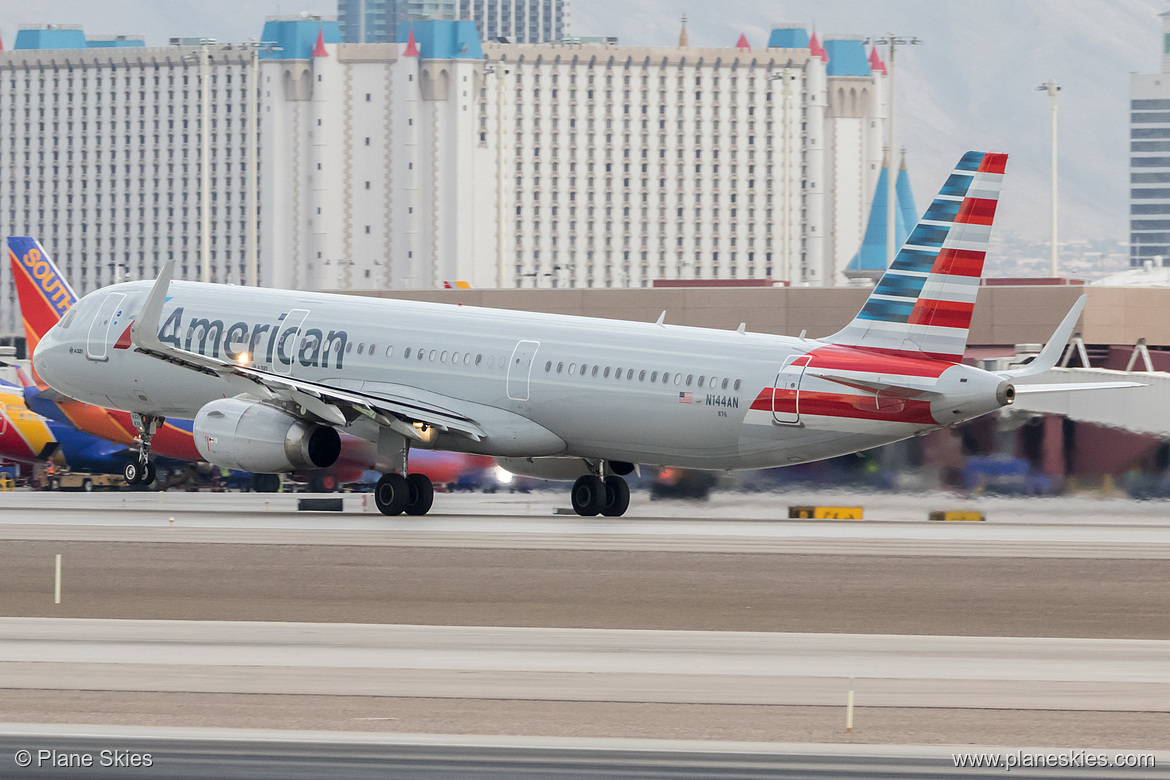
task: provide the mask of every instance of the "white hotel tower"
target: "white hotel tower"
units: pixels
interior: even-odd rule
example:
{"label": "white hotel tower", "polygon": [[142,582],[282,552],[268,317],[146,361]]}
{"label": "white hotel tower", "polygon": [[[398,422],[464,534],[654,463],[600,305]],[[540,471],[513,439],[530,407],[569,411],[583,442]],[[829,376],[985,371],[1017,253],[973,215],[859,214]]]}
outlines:
{"label": "white hotel tower", "polygon": [[751,51],[742,38],[736,49],[689,48],[684,27],[679,46],[650,48],[579,45],[485,45],[490,72],[479,93],[480,142],[498,157],[497,223],[505,227],[500,240],[500,286],[647,286],[657,279],[770,279],[815,285],[833,284],[860,243],[881,156],[882,108],[860,39],[828,40],[829,55],[801,28],[777,28],[767,50]]}
{"label": "white hotel tower", "polygon": [[767,279],[814,285],[833,284],[860,244],[881,158],[882,102],[860,38],[817,41],[799,27],[775,29],[767,50],[689,48],[684,32],[679,46],[647,48],[581,44],[489,44],[482,48],[470,22],[414,22],[408,43],[332,45],[326,27],[319,47],[312,44],[319,23],[290,19],[269,22],[264,39],[283,41],[280,51],[261,55],[265,106],[262,212],[281,224],[264,244],[265,263],[273,263],[275,285],[322,288],[426,288],[461,279],[479,287],[648,287],[655,279]]}
{"label": "white hotel tower", "polygon": [[[255,113],[248,110],[248,85],[253,82],[250,50],[220,45],[209,46],[207,122],[203,118],[199,46],[144,47],[141,35],[87,40],[81,28],[56,26],[21,28],[12,50],[0,52],[0,230],[5,235],[31,235],[40,238],[79,295],[120,280],[155,277],[160,263],[175,258],[177,275],[198,280],[201,260],[203,134],[208,129],[208,212],[210,275],[216,281],[242,282],[246,272],[249,231],[256,229],[255,206],[249,206],[248,138]],[[0,338],[24,336],[8,262],[0,263]]]}

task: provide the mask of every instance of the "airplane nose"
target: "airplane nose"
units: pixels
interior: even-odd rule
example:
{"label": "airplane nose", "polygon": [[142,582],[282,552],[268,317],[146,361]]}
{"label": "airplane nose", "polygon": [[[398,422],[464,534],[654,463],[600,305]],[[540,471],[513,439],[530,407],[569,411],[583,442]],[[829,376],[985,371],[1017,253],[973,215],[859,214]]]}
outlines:
{"label": "airplane nose", "polygon": [[60,390],[55,381],[54,368],[61,363],[60,353],[64,347],[57,334],[58,327],[54,326],[45,335],[37,345],[32,356],[32,364],[38,376],[55,389]]}

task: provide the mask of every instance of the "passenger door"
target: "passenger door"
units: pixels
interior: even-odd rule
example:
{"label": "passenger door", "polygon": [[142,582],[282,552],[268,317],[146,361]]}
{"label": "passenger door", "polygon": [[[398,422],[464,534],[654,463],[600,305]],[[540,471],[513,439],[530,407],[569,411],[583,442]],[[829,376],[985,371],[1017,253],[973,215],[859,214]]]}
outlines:
{"label": "passenger door", "polygon": [[110,333],[112,326],[120,320],[122,304],[126,296],[121,293],[110,293],[100,304],[89,329],[87,340],[86,357],[92,361],[105,362],[109,359],[107,350],[110,342]]}
{"label": "passenger door", "polygon": [[520,341],[515,347],[509,364],[506,383],[508,399],[522,401],[529,401],[530,387],[530,378],[533,362],[540,345],[538,341]]}
{"label": "passenger door", "polygon": [[800,388],[804,371],[811,359],[809,354],[788,357],[777,375],[773,390],[773,420],[775,424],[800,425]]}

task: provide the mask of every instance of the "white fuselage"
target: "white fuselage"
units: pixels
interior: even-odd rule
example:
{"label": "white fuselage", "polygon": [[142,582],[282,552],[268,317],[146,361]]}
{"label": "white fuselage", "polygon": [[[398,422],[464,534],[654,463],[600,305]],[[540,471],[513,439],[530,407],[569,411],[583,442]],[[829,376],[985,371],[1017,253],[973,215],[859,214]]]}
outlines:
{"label": "white fuselage", "polygon": [[[816,340],[708,329],[325,294],[175,282],[163,307],[159,338],[180,349],[233,361],[246,360],[255,369],[376,396],[413,397],[475,419],[487,434],[480,442],[448,432],[428,443],[436,448],[512,456],[568,455],[617,461],[711,469],[756,468],[810,461],[858,451],[979,416],[1002,405],[995,397],[1002,378],[968,366],[931,360],[893,359]],[[208,402],[242,392],[219,377],[137,352],[126,333],[151,289],[150,282],[132,282],[104,288],[84,297],[40,343],[33,358],[38,374],[55,389],[77,400],[139,413],[191,418]],[[883,381],[893,375],[928,379],[933,389],[929,395],[896,397],[838,380],[842,376]],[[376,426],[360,419],[344,430],[376,441]],[[831,364],[838,381],[812,375],[812,368]]]}

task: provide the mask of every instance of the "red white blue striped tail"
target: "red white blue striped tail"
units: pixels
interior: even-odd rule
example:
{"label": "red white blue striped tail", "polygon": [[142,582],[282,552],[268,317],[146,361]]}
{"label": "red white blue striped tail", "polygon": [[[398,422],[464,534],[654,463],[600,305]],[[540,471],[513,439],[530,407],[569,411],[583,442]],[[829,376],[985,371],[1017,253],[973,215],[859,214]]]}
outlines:
{"label": "red white blue striped tail", "polygon": [[1007,154],[966,152],[853,321],[825,341],[890,354],[960,361],[964,352],[1007,158]]}

